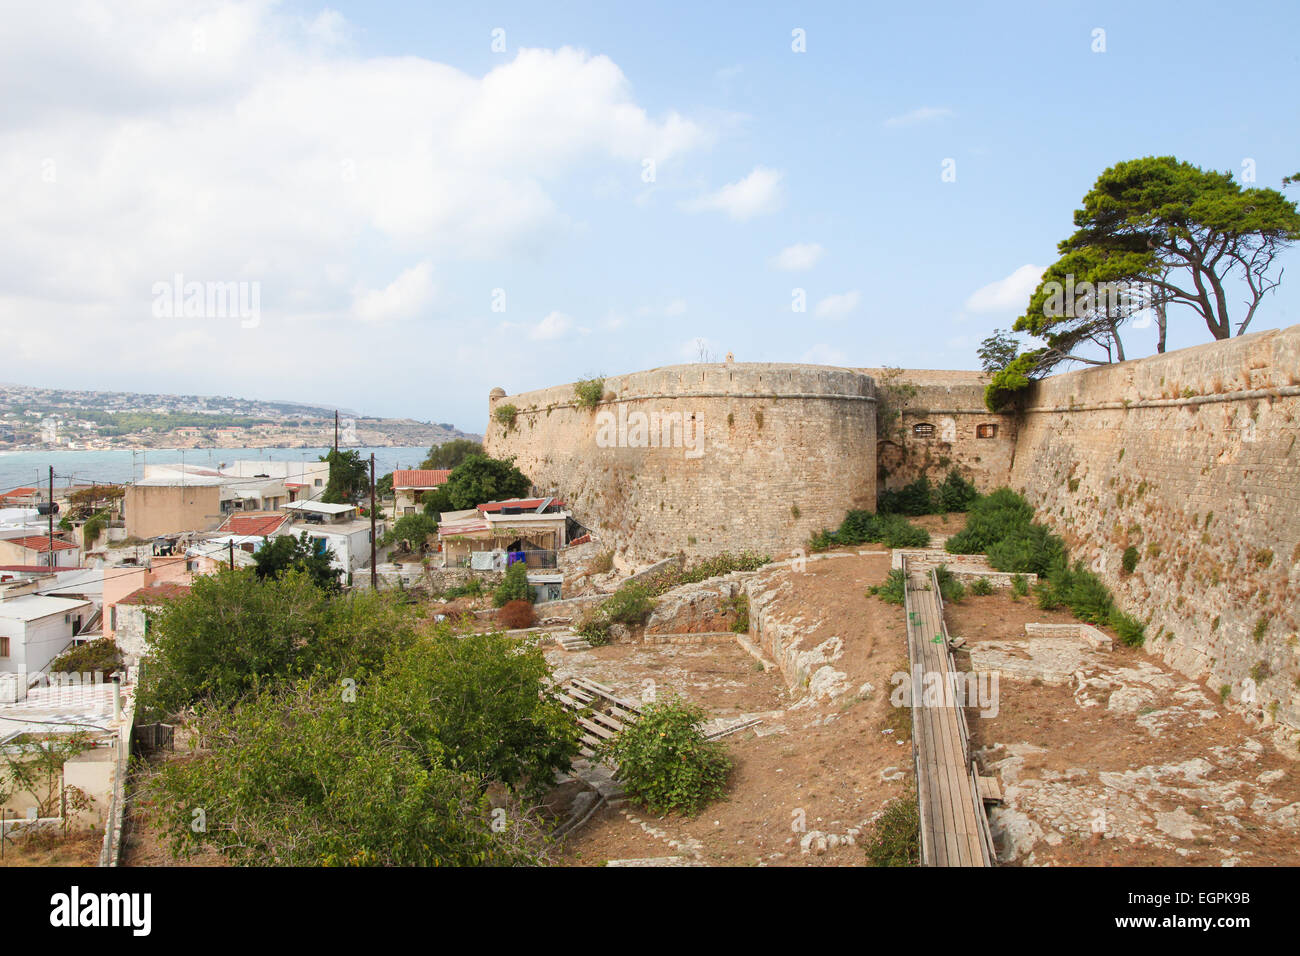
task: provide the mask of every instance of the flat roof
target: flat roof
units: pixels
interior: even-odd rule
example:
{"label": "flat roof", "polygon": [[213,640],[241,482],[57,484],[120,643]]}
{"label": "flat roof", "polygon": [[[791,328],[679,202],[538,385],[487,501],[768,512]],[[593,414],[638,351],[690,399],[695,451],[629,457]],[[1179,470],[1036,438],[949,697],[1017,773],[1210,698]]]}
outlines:
{"label": "flat roof", "polygon": [[356,510],[356,506],[347,504],[336,504],[314,501],[302,501],[285,504],[284,510],[300,511],[332,515],[336,515]]}
{"label": "flat roof", "polygon": [[62,613],[68,613],[76,609],[91,605],[91,601],[32,594],[25,594],[0,601],[0,618],[15,620],[30,621]]}

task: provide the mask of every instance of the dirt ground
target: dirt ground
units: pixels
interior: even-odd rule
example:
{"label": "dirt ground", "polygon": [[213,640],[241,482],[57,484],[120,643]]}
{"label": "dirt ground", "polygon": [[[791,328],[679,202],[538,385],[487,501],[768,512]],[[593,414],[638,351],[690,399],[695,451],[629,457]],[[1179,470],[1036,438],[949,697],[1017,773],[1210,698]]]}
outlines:
{"label": "dirt ground", "polygon": [[712,717],[762,716],[759,726],[725,738],[734,766],[728,797],[693,818],[659,818],[626,805],[603,810],[562,845],[560,863],[594,866],[612,860],[680,857],[687,862],[711,865],[862,865],[863,847],[844,843],[819,855],[815,838],[818,833],[845,838],[851,829],[860,831],[889,800],[906,793],[912,776],[910,738],[897,727],[897,712],[889,705],[890,675],[907,661],[902,611],[865,595],[866,588],[885,579],[889,561],[879,553],[809,562],[805,573],[784,569],[763,574],[775,586],[789,586],[772,609],[778,620],[798,621],[810,635],[801,645],[810,649],[835,636],[843,640],[843,652],[832,664],[845,675],[846,692],[836,699],[813,701],[801,691],[792,693],[772,662],[766,671],[736,642],[654,645],[616,644],[580,653],[550,652],[559,677],[582,674],[615,687],[624,696],[639,698],[645,681],[653,679],[658,695],[675,691],[706,708]]}
{"label": "dirt ground", "polygon": [[[1182,676],[1142,650],[1115,642],[1112,650],[1080,649],[1077,669],[1069,684],[1002,677],[997,717],[979,718],[969,710],[972,742],[986,773],[999,776],[1007,801],[990,813],[1001,862],[1019,865],[1298,865],[1300,858],[1300,769],[1272,746],[1269,731],[1251,725],[1223,706],[1210,688]],[[1024,623],[1070,623],[1068,613],[1039,610],[1031,598],[1013,602],[1007,591],[984,597],[970,596],[945,610],[950,632],[973,643],[994,641],[1029,649]]]}

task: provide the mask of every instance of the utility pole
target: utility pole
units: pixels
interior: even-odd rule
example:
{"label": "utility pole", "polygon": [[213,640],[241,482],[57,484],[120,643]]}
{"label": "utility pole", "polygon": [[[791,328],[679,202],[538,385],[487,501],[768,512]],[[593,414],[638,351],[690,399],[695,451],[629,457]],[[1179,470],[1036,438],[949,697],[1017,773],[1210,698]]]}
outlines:
{"label": "utility pole", "polygon": [[339,431],[339,414],[337,409],[334,414],[334,446],[333,450],[337,456],[338,451]]}
{"label": "utility pole", "polygon": [[54,524],[53,520],[54,510],[53,485],[54,477],[54,470],[51,465],[48,472],[49,476],[48,481],[49,497],[47,514],[48,520],[48,562],[51,569],[55,568],[54,533]]}
{"label": "utility pole", "polygon": [[234,557],[234,549],[233,536],[228,543],[229,547],[229,567],[232,572],[235,568]]}
{"label": "utility pole", "polygon": [[372,590],[377,591],[377,550],[376,527],[376,497],[375,474],[375,455],[371,452],[370,459],[370,528],[371,584]]}

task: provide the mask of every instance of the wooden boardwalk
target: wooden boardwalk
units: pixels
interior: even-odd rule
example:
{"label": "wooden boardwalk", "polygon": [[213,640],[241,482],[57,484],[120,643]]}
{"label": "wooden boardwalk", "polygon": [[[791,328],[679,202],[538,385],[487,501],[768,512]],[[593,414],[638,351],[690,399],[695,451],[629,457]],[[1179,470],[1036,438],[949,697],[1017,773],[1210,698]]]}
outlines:
{"label": "wooden boardwalk", "polygon": [[[941,595],[934,571],[910,572],[905,557],[902,568],[907,579],[905,604],[912,685],[912,728],[921,830],[921,863],[926,866],[992,866],[994,862],[992,839],[979,788],[978,771],[970,755],[968,727],[962,699],[952,695],[956,671],[949,646]],[[944,688],[941,694],[934,692],[935,687]]]}

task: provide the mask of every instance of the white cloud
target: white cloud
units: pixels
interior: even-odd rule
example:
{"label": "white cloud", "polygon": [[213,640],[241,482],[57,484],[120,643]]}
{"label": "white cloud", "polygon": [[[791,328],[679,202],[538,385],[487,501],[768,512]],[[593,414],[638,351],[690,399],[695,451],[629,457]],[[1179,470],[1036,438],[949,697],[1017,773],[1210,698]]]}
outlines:
{"label": "white cloud", "polygon": [[943,107],[920,107],[909,112],[885,119],[883,126],[893,128],[911,126],[921,124],[951,117],[955,115],[951,109]]}
{"label": "white cloud", "polygon": [[847,358],[844,352],[825,344],[816,344],[809,348],[800,359],[802,363],[842,366],[847,363]]}
{"label": "white cloud", "polygon": [[[62,334],[110,367],[143,372],[179,338],[180,326],[161,328],[150,312],[152,285],[182,272],[187,280],[260,282],[262,319],[240,370],[244,383],[259,383],[282,368],[282,349],[291,337],[317,381],[356,360],[332,338],[298,336],[305,323],[331,324],[329,332],[347,336],[355,325],[417,315],[434,301],[433,277],[451,275],[456,261],[542,253],[553,234],[576,228],[561,202],[572,181],[654,157],[660,165],[709,143],[712,131],[672,110],[653,117],[635,101],[627,78],[611,59],[574,49],[524,49],[480,75],[417,56],[367,57],[350,48],[351,25],[336,11],[297,17],[264,0],[178,5],[121,0],[107,16],[95,0],[75,1],[64,25],[26,5],[8,11],[0,39],[0,89],[27,91],[0,101],[0,232],[8,241],[0,265],[0,333],[12,333],[59,315]],[[183,341],[221,342],[228,328],[214,322],[189,324]],[[203,352],[198,346],[188,359],[165,363],[179,379]],[[27,373],[32,377],[60,368],[48,352]]]}
{"label": "white cloud", "polygon": [[779,203],[781,182],[783,174],[779,171],[759,166],[743,179],[726,185],[714,192],[683,203],[682,207],[690,212],[709,211],[720,211],[737,221],[746,221],[759,215],[773,211]]}
{"label": "white cloud", "polygon": [[823,247],[817,243],[798,243],[787,247],[770,260],[772,266],[778,269],[786,271],[800,271],[812,268],[824,253]]}
{"label": "white cloud", "polygon": [[539,321],[529,334],[532,339],[542,341],[549,341],[561,338],[573,329],[575,324],[571,317],[558,311],[552,311]]}
{"label": "white cloud", "polygon": [[405,270],[385,289],[365,291],[356,296],[353,310],[356,317],[367,322],[375,322],[415,318],[431,303],[434,295],[432,268],[427,261]]}
{"label": "white cloud", "polygon": [[814,315],[819,318],[840,319],[845,317],[856,309],[860,301],[860,294],[856,289],[845,293],[829,295],[819,301],[814,308]]}
{"label": "white cloud", "polygon": [[668,317],[675,317],[684,314],[687,310],[687,304],[684,299],[675,299],[668,303],[664,310],[664,315]]}
{"label": "white cloud", "polygon": [[1023,310],[1033,292],[1037,288],[1045,268],[1027,263],[1017,269],[1007,277],[984,286],[970,295],[965,302],[965,308],[969,311],[979,313],[1001,313]]}

